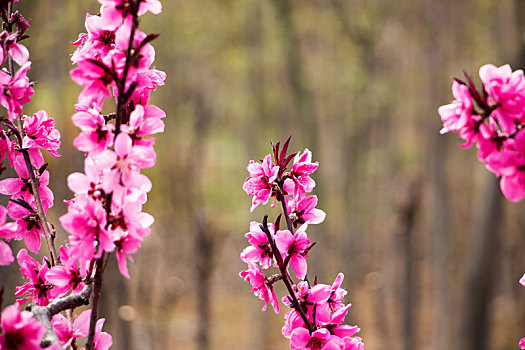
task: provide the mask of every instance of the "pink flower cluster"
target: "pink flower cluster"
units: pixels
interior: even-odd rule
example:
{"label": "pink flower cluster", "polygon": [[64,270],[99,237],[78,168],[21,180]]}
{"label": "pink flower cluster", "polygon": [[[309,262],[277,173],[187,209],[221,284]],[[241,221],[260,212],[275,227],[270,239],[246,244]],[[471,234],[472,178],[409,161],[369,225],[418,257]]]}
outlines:
{"label": "pink flower cluster", "polygon": [[[149,135],[163,132],[165,114],[160,108],[148,104],[151,91],[164,84],[165,73],[151,67],[155,57],[155,51],[149,42],[156,37],[144,34],[137,28],[138,16],[147,12],[158,13],[162,10],[159,1],[98,0],[102,4],[99,15],[87,15],[85,23],[87,33],[82,33],[74,44],[78,46],[71,60],[78,66],[71,71],[72,79],[82,87],[73,121],[82,131],[73,143],[81,151],[86,152],[85,173],[72,173],[68,179],[68,185],[76,196],[69,203],[68,213],[60,218],[63,227],[70,233],[70,254],[73,261],[79,261],[81,265],[89,265],[90,261],[101,257],[103,253],[115,251],[121,273],[129,278],[127,262],[140,246],[144,238],[149,235],[153,217],[143,212],[142,207],[151,188],[151,182],[140,170],[152,167],[156,162],[156,155],[153,146],[155,139]],[[113,96],[117,105],[117,114],[102,115],[102,106],[105,100]]]}
{"label": "pink flower cluster", "polygon": [[[0,123],[5,126],[7,130],[0,130],[0,162],[7,158],[10,166],[19,177],[0,180],[0,193],[11,196],[11,200],[6,208],[0,206],[0,238],[4,238],[8,242],[12,239],[19,240],[24,239],[27,246],[33,253],[38,253],[41,243],[41,237],[44,231],[38,218],[37,204],[31,184],[31,176],[38,182],[38,190],[44,213],[53,205],[53,194],[48,187],[49,181],[49,173],[46,169],[47,165],[42,154],[42,150],[47,150],[52,156],[59,157],[57,150],[60,146],[60,133],[54,127],[54,120],[48,116],[45,111],[39,111],[32,116],[21,115],[23,104],[29,102],[34,92],[27,73],[31,65],[29,61],[29,52],[19,41],[25,38],[25,32],[28,27],[28,22],[17,11],[6,18],[11,25],[12,31],[3,30],[0,34],[0,64],[5,64],[9,60],[13,61],[20,66],[18,70],[11,72],[5,68],[0,69],[0,84],[2,88],[0,95],[0,104],[7,109],[8,118],[0,119]],[[7,265],[14,261],[14,257],[8,244],[0,240],[0,265]],[[6,222],[8,214],[16,222]]]}
{"label": "pink flower cluster", "polygon": [[[15,73],[5,69],[0,70],[0,82],[3,86],[0,103],[8,112],[8,118],[0,119],[0,123],[7,130],[0,130],[0,162],[6,158],[19,177],[0,180],[0,193],[12,196],[7,208],[0,206],[0,239],[0,265],[7,265],[15,260],[7,241],[24,239],[30,253],[39,253],[42,235],[47,238],[51,257],[38,262],[23,248],[16,256],[26,283],[16,289],[19,305],[28,302],[42,306],[80,292],[103,272],[109,253],[115,253],[121,273],[129,278],[127,262],[139,248],[154,221],[152,216],[141,211],[152,183],[141,171],[156,164],[156,154],[153,148],[155,140],[151,135],[163,132],[165,114],[160,108],[149,104],[150,93],[163,84],[167,74],[152,67],[156,52],[150,43],[159,35],[147,35],[139,30],[139,17],[147,12],[157,14],[162,11],[159,0],[99,0],[101,7],[98,15],[87,15],[85,22],[87,33],[81,34],[75,43],[76,49],[71,58],[76,67],[71,72],[72,79],[83,88],[72,118],[81,133],[74,141],[75,147],[86,154],[84,171],[71,174],[68,178],[68,186],[74,193],[74,198],[68,202],[68,211],[59,220],[69,235],[68,242],[59,247],[59,258],[54,252],[53,228],[44,217],[55,199],[49,187],[49,173],[42,154],[44,149],[57,158],[61,135],[54,127],[54,120],[41,110],[32,116],[22,116],[22,104],[29,102],[34,91],[27,75],[30,66],[28,50],[17,42],[24,38],[28,23],[16,12],[9,15],[7,28],[13,29],[0,33],[0,58],[11,67],[13,61],[21,66]],[[95,322],[96,312],[86,311],[74,320],[56,314],[52,321],[53,328],[64,348],[75,342],[75,338],[88,336],[90,323],[94,330],[93,349],[107,350],[112,344],[111,335],[102,332],[103,318]],[[27,344],[27,349],[39,349],[40,325],[13,307],[6,308],[0,332],[0,349],[12,347],[1,343]],[[103,103],[108,98],[115,101],[117,112],[106,115],[102,114]],[[8,214],[15,222],[7,222]],[[13,329],[17,329],[16,335],[10,335]]]}
{"label": "pink flower cluster", "polygon": [[466,75],[466,82],[456,79],[453,83],[452,89],[455,100],[451,104],[439,107],[439,113],[444,125],[440,133],[458,132],[460,136],[466,142],[461,146],[466,147],[476,144],[480,161],[486,164],[487,169],[500,178],[500,186],[503,193],[509,200],[517,202],[525,198],[525,76],[522,70],[512,71],[509,65],[498,67],[489,64],[480,68],[479,74],[483,85],[481,92],[477,90],[470,76]]}
{"label": "pink flower cluster", "polygon": [[[290,340],[290,349],[335,349],[362,350],[364,346],[361,338],[354,336],[359,330],[357,326],[342,325],[350,306],[344,304],[343,299],[347,292],[341,288],[344,274],[339,274],[332,286],[315,282],[311,284],[307,276],[308,267],[307,260],[309,252],[316,243],[310,240],[306,231],[310,224],[318,224],[324,221],[325,213],[316,207],[318,201],[316,195],[308,195],[316,185],[310,175],[318,168],[318,162],[313,163],[311,153],[307,148],[303,153],[287,154],[289,138],[280,152],[280,144],[272,145],[273,159],[271,154],[264,157],[260,163],[250,161],[247,169],[251,175],[245,180],[243,189],[249,196],[253,196],[251,212],[260,204],[267,204],[271,197],[275,198],[274,206],[279,201],[282,211],[275,224],[268,223],[266,215],[262,223],[251,222],[249,231],[245,236],[251,244],[241,252],[241,259],[249,267],[239,275],[251,284],[253,293],[264,302],[263,311],[271,304],[275,312],[279,314],[279,303],[272,285],[278,281],[283,281],[290,294],[282,299],[282,303],[291,309],[286,313],[282,334]],[[280,273],[267,276],[263,271],[278,267]],[[279,230],[281,216],[286,220],[287,229]],[[289,272],[290,265],[299,282],[295,284]],[[291,169],[287,170],[290,163]]]}

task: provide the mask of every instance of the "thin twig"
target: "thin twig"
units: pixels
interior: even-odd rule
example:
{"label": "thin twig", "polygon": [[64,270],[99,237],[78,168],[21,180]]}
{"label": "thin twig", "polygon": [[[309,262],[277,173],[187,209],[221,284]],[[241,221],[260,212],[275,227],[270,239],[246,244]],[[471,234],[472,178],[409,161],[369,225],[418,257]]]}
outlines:
{"label": "thin twig", "polygon": [[132,50],[133,52],[133,44],[135,33],[138,27],[138,8],[140,4],[140,0],[135,2],[131,0],[130,5],[134,6],[132,9],[132,14],[133,18],[128,47],[126,54],[126,60],[123,72],[122,79],[117,82],[118,93],[116,122],[115,129],[115,138],[120,132],[120,128],[123,121],[123,116],[129,97],[127,96],[126,89],[127,74],[131,65],[133,57]]}
{"label": "thin twig", "polygon": [[291,278],[288,273],[280,253],[273,238],[272,238],[269,230],[267,224],[268,215],[265,215],[263,221],[261,228],[266,235],[271,246],[273,253],[274,257],[275,257],[282,276],[283,276],[283,281],[288,291],[291,298],[291,302],[293,307],[300,315],[303,321],[311,334],[315,331],[312,325],[309,321],[292,288],[291,283]]}
{"label": "thin twig", "polygon": [[283,185],[282,181],[281,181],[278,186],[277,195],[277,200],[281,202],[281,206],[287,225],[288,229],[292,234],[293,236],[294,232],[293,227],[293,223],[289,215],[286,204],[284,196],[284,192]]}
{"label": "thin twig", "polygon": [[87,341],[85,346],[86,350],[94,350],[94,341],[96,324],[98,317],[98,311],[100,299],[102,284],[102,276],[104,269],[104,263],[105,257],[109,253],[103,253],[103,255],[97,260],[96,265],[96,270],[94,280],[94,284],[91,303],[92,308],[89,331]]}

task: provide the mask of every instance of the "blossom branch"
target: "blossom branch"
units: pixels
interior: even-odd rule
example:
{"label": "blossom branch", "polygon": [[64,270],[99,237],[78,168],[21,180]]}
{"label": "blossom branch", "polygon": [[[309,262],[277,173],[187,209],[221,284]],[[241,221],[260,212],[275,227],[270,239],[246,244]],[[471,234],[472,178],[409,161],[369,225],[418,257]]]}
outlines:
{"label": "blossom branch", "polygon": [[294,308],[300,315],[303,321],[311,334],[315,331],[312,325],[309,321],[294,292],[291,285],[291,278],[287,271],[286,266],[271,234],[268,228],[268,215],[264,215],[263,222],[261,228],[266,235],[271,246],[273,254],[277,262],[280,271],[282,276],[283,276],[282,280],[286,287],[289,293]]}
{"label": "blossom branch", "polygon": [[121,124],[124,122],[123,117],[124,117],[126,105],[131,95],[131,86],[130,91],[126,91],[126,87],[127,75],[131,64],[134,57],[132,54],[133,48],[133,44],[135,33],[138,27],[138,10],[141,0],[136,1],[131,1],[130,3],[132,15],[132,26],[131,28],[129,42],[126,54],[126,59],[124,68],[121,80],[117,80],[118,95],[117,106],[116,118],[115,133],[115,138],[120,132]]}
{"label": "blossom branch", "polygon": [[[21,118],[20,114],[17,114],[16,119],[17,122],[16,127],[19,135],[18,139],[21,153],[23,154],[24,161],[28,171],[31,187],[35,200],[35,204],[37,208],[38,218],[44,231],[46,241],[50,255],[50,262],[52,266],[60,263],[54,242],[56,235],[51,232],[49,224],[43,208],[42,201],[39,191],[40,184],[38,179],[34,173],[34,167],[32,163],[27,149],[24,149],[21,141],[26,135]],[[14,66],[12,57],[8,55],[7,60],[9,69],[9,73],[13,78],[14,74]],[[10,20],[13,9],[12,8],[13,3],[11,0],[8,5],[8,18]],[[12,30],[12,24],[8,23],[7,28],[8,32]]]}
{"label": "blossom branch", "polygon": [[92,305],[92,309],[89,328],[88,336],[86,344],[86,350],[94,350],[94,345],[95,331],[98,315],[98,311],[101,293],[102,283],[102,275],[104,271],[105,263],[109,254],[105,253],[98,259],[96,263],[96,270],[94,280],[94,284],[91,305]]}
{"label": "blossom branch", "polygon": [[89,296],[91,295],[93,287],[92,284],[87,285],[81,292],[68,295],[68,296],[55,300],[46,306],[31,305],[30,311],[32,312],[34,318],[45,326],[46,330],[40,344],[44,348],[53,345],[61,345],[61,344],[51,324],[51,320],[54,315],[66,310],[74,309],[80,306],[89,304]]}
{"label": "blossom branch", "polygon": [[[20,151],[22,152],[29,176],[31,187],[35,200],[35,204],[37,208],[38,217],[44,231],[46,241],[50,254],[50,262],[52,266],[60,265],[60,260],[57,254],[54,240],[55,242],[56,235],[51,231],[50,226],[43,208],[41,197],[39,191],[40,184],[38,179],[35,175],[34,170],[28,151],[22,147],[20,142]],[[17,115],[17,128],[22,139],[26,136],[20,115]]]}
{"label": "blossom branch", "polygon": [[[314,189],[316,183],[309,176],[318,168],[318,162],[312,162],[311,152],[307,149],[303,152],[288,154],[289,137],[280,151],[281,142],[271,143],[274,162],[270,154],[265,156],[260,163],[250,160],[247,169],[250,173],[243,185],[243,189],[249,196],[253,196],[251,211],[261,204],[267,204],[274,196],[281,204],[281,213],[274,224],[268,222],[268,215],[264,216],[262,224],[252,221],[250,225],[250,232],[246,233],[250,245],[243,250],[240,259],[248,264],[248,270],[242,271],[238,274],[252,285],[252,292],[264,302],[263,312],[270,302],[275,312],[279,314],[279,305],[272,285],[279,279],[283,280],[289,295],[282,299],[283,304],[292,309],[284,315],[285,322],[281,333],[290,340],[290,349],[321,349],[362,350],[364,345],[360,337],[354,336],[360,328],[342,324],[350,306],[344,304],[343,299],[347,292],[340,287],[344,277],[340,272],[332,285],[317,283],[310,284],[307,277],[307,263],[308,253],[315,244],[310,241],[306,231],[309,225],[322,223],[326,215],[322,210],[315,208],[317,204],[317,195],[306,195]],[[281,274],[268,277],[262,270],[278,267]],[[284,215],[288,229],[279,230],[280,217]],[[288,270],[290,265],[299,281],[295,285]],[[289,163],[292,167],[287,171]]]}
{"label": "blossom branch", "polygon": [[293,227],[293,223],[288,212],[284,196],[283,180],[278,183],[277,192],[277,200],[282,203],[281,204],[282,211],[284,215],[287,225],[289,231],[293,234],[294,232]]}

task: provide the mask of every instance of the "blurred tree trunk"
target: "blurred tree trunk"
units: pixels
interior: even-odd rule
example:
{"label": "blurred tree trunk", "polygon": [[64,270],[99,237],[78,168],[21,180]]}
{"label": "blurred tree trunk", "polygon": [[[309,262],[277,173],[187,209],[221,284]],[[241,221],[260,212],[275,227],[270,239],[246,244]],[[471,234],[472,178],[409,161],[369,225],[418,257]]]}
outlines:
{"label": "blurred tree trunk", "polygon": [[420,205],[420,181],[417,179],[410,184],[407,201],[401,211],[401,236],[402,240],[401,249],[405,264],[404,269],[404,277],[403,284],[404,288],[403,313],[403,350],[416,350],[415,343],[414,312],[417,306],[418,297],[416,264],[414,230],[415,221],[417,217]]}
{"label": "blurred tree trunk", "polygon": [[100,318],[106,318],[105,328],[109,330],[113,337],[113,348],[116,350],[133,350],[133,340],[129,321],[123,320],[119,315],[119,308],[124,305],[128,305],[129,301],[129,283],[120,273],[117,264],[116,257],[112,254],[105,270],[103,278],[103,291],[101,295]]}
{"label": "blurred tree trunk", "polygon": [[502,215],[503,198],[499,186],[499,179],[488,173],[488,182],[485,188],[477,210],[477,214],[474,218],[472,241],[471,248],[467,257],[465,275],[465,285],[463,299],[461,305],[462,324],[460,330],[460,346],[456,349],[467,350],[490,350],[489,308],[498,265],[500,249],[499,225]]}
{"label": "blurred tree trunk", "polygon": [[[451,348],[451,339],[452,329],[450,312],[451,308],[451,302],[449,284],[450,248],[450,209],[446,169],[447,159],[447,141],[438,131],[439,119],[435,118],[433,123],[428,123],[430,136],[428,146],[430,157],[429,175],[432,198],[431,211],[431,254],[433,301],[434,316],[432,320],[432,349],[447,350]],[[453,42],[446,37],[453,36],[455,21],[453,0],[441,1],[428,0],[425,4],[424,18],[429,20],[429,28],[425,53],[427,62],[429,94],[429,110],[434,111],[436,107],[448,99],[441,86],[448,86],[450,77],[444,77],[443,72],[452,49]]]}
{"label": "blurred tree trunk", "polygon": [[196,115],[195,117],[193,141],[190,148],[192,153],[188,160],[189,164],[188,169],[190,174],[194,174],[190,193],[190,198],[187,199],[189,215],[192,218],[195,232],[194,239],[194,246],[195,280],[197,292],[198,314],[198,321],[196,338],[197,342],[197,348],[200,350],[208,350],[210,345],[209,335],[210,331],[210,279],[212,268],[213,236],[208,221],[202,182],[204,168],[203,163],[205,156],[204,146],[212,116],[203,92],[200,90],[194,92],[192,97]]}

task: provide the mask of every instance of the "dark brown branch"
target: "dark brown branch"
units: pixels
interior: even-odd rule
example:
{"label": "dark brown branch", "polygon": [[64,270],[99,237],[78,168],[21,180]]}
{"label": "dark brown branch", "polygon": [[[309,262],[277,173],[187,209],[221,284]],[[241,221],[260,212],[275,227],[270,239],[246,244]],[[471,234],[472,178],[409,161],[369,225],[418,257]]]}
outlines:
{"label": "dark brown branch", "polygon": [[89,297],[92,291],[92,284],[85,286],[81,292],[69,295],[65,297],[55,300],[46,306],[31,305],[30,310],[34,318],[45,326],[46,330],[44,336],[41,341],[41,347],[45,348],[52,345],[61,345],[59,340],[54,331],[51,322],[53,316],[63,311],[76,308],[80,306],[89,304]]}
{"label": "dark brown branch", "polygon": [[274,256],[276,260],[282,276],[283,276],[283,281],[289,293],[291,301],[293,307],[300,315],[302,319],[310,333],[314,333],[314,329],[312,325],[309,321],[292,288],[291,283],[291,278],[288,273],[285,264],[273,238],[272,237],[267,225],[268,215],[265,215],[261,227],[262,231],[267,235],[268,241],[271,246]]}
{"label": "dark brown branch", "polygon": [[89,331],[87,341],[85,346],[86,350],[94,350],[94,343],[95,329],[98,316],[98,309],[100,301],[101,292],[102,284],[102,276],[104,269],[105,264],[104,262],[105,258],[108,253],[104,253],[101,258],[97,259],[96,266],[96,270],[94,280],[94,284],[91,304],[92,308]]}
{"label": "dark brown branch", "polygon": [[131,1],[130,4],[132,7],[132,14],[133,18],[128,47],[126,54],[126,59],[124,68],[121,80],[117,80],[118,95],[116,117],[115,138],[120,132],[120,128],[123,121],[123,113],[125,113],[126,105],[131,95],[126,93],[126,88],[127,74],[134,58],[133,51],[133,44],[135,33],[139,25],[138,20],[138,9],[140,1]]}
{"label": "dark brown branch", "polygon": [[289,215],[286,204],[284,196],[284,193],[283,184],[279,184],[278,189],[277,196],[277,200],[281,202],[281,206],[287,225],[289,231],[293,234],[294,234],[293,225],[293,223]]}

